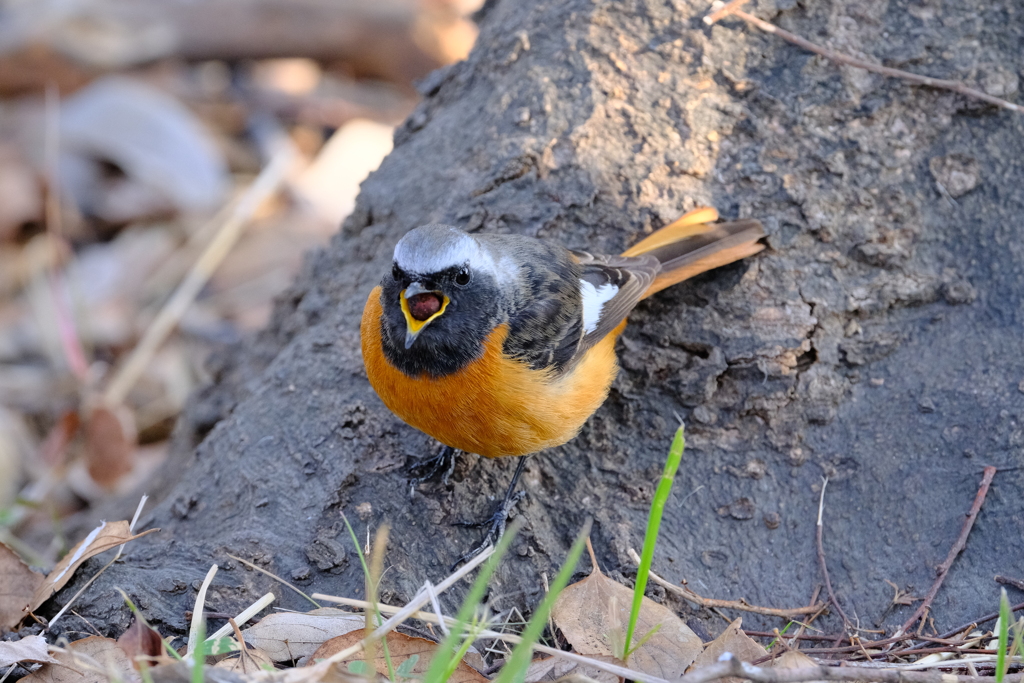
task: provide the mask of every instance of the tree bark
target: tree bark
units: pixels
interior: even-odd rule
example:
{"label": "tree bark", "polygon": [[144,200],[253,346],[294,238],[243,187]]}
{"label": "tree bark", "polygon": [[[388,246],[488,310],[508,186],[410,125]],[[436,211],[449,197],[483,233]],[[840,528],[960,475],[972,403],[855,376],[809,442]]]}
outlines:
{"label": "tree bark", "polygon": [[[358,325],[365,297],[390,265],[393,245],[411,227],[437,221],[482,231],[526,233],[592,251],[614,253],[696,205],[715,205],[726,218],[758,217],[770,233],[766,252],[661,293],[636,309],[618,347],[623,369],[608,400],[574,441],[532,459],[524,476],[523,529],[493,582],[489,605],[496,611],[533,606],[587,517],[594,518],[593,543],[606,572],[635,573],[626,551],[641,546],[648,508],[679,415],[688,427],[687,450],[665,516],[653,570],[704,595],[780,607],[803,605],[819,581],[814,541],[821,476],[830,478],[824,509],[824,549],[834,588],[850,619],[898,627],[909,608],[888,609],[891,581],[920,593],[954,541],[986,464],[1019,465],[1024,438],[1024,242],[1024,118],[942,92],[895,82],[824,61],[731,19],[709,29],[699,21],[709,7],[695,0],[503,0],[488,13],[471,58],[429,77],[420,106],[397,132],[395,150],[363,186],[358,206],[329,247],[312,255],[264,333],[214,361],[215,384],[197,396],[178,428],[178,466],[167,474],[174,486],[142,521],[163,530],[138,541],[80,600],[75,611],[117,633],[131,616],[112,586],[125,588],[151,621],[179,630],[209,564],[221,564],[207,608],[231,613],[269,589],[284,607],[305,609],[303,598],[226,557],[232,553],[264,567],[305,590],[361,597],[364,579],[342,519],[348,517],[359,539],[386,522],[393,527],[381,595],[392,602],[406,599],[479,540],[480,531],[450,525],[487,516],[516,463],[462,456],[449,485],[423,484],[411,494],[404,463],[432,452],[433,442],[390,415],[368,386],[359,352]],[[977,9],[949,3],[923,8],[896,0],[834,0],[809,6],[763,0],[751,11],[806,37],[898,67],[1010,88],[1021,65],[1022,23],[1014,0]],[[1024,469],[1000,471],[968,542],[932,609],[938,629],[995,609],[994,573],[1018,574],[1024,528],[1019,505]],[[768,617],[745,617],[747,625],[782,626]],[[454,590],[441,601],[450,610],[462,594]],[[672,603],[693,620],[710,616]],[[67,600],[80,578],[54,601]]]}

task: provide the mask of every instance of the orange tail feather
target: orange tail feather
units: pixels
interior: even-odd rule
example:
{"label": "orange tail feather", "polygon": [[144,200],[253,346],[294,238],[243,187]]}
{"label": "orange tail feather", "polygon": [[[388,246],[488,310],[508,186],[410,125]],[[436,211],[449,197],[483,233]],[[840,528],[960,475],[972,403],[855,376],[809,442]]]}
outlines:
{"label": "orange tail feather", "polygon": [[661,261],[661,270],[645,294],[644,299],[661,290],[707,271],[736,261],[761,251],[765,247],[758,242],[765,234],[761,222],[754,220],[744,220],[713,225],[708,222],[717,218],[717,212],[709,207],[692,211],[673,223],[655,232],[623,253],[624,256],[653,255]]}

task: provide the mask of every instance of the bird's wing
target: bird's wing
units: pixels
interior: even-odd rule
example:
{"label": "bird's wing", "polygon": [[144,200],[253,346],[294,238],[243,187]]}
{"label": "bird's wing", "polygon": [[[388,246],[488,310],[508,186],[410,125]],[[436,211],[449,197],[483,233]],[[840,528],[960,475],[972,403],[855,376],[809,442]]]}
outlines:
{"label": "bird's wing", "polygon": [[578,358],[618,326],[643,297],[660,270],[659,260],[652,256],[627,257],[591,254],[587,252],[573,251],[581,266],[580,287],[582,302],[582,316],[583,336],[574,357]]}

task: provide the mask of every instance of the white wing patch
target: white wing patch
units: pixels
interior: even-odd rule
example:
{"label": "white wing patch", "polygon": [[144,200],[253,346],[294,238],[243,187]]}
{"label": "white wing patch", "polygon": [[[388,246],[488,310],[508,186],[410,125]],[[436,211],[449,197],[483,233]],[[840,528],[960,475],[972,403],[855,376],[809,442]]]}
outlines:
{"label": "white wing patch", "polygon": [[582,311],[584,332],[588,334],[596,330],[601,316],[601,312],[605,303],[610,300],[618,293],[619,289],[615,284],[605,283],[598,288],[588,281],[580,280],[580,289],[582,300]]}

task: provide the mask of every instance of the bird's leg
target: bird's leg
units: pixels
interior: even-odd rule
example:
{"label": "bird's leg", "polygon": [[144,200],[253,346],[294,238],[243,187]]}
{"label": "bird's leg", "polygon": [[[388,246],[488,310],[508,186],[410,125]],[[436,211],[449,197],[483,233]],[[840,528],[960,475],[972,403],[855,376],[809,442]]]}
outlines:
{"label": "bird's leg", "polygon": [[511,510],[520,499],[527,495],[525,491],[515,492],[518,481],[524,469],[529,456],[520,456],[515,472],[502,501],[490,518],[482,522],[473,523],[459,522],[455,525],[459,526],[481,527],[489,525],[488,531],[482,542],[475,548],[462,556],[452,565],[452,571],[459,565],[471,559],[493,544],[497,543],[503,537]]}
{"label": "bird's leg", "polygon": [[412,490],[419,484],[434,478],[440,474],[442,483],[447,486],[455,466],[458,449],[442,444],[441,448],[436,455],[417,461],[409,467],[409,471],[412,476],[410,480],[410,486]]}

